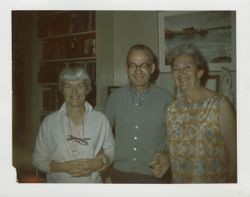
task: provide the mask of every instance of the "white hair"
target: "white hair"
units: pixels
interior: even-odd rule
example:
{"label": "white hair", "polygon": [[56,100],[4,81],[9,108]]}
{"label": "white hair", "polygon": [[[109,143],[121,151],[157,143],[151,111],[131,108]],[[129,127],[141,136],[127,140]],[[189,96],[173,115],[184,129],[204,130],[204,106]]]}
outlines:
{"label": "white hair", "polygon": [[71,67],[67,67],[60,72],[59,79],[59,89],[62,93],[64,83],[65,81],[76,80],[83,80],[85,83],[86,88],[88,94],[91,90],[91,80],[88,74],[84,68],[80,66],[69,66]]}

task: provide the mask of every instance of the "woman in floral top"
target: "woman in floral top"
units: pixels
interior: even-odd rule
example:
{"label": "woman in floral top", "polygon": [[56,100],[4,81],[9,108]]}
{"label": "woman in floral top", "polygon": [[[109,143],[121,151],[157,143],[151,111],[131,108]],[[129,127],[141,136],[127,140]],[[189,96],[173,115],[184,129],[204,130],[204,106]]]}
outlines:
{"label": "woman in floral top", "polygon": [[172,183],[215,183],[236,182],[236,124],[234,112],[227,98],[216,93],[204,87],[208,71],[206,62],[201,53],[196,49],[194,45],[186,44],[175,49],[172,53],[172,72],[177,86],[181,92],[181,96],[171,103],[167,109],[166,124],[168,129],[167,136],[167,144],[169,148],[170,161],[172,174]]}

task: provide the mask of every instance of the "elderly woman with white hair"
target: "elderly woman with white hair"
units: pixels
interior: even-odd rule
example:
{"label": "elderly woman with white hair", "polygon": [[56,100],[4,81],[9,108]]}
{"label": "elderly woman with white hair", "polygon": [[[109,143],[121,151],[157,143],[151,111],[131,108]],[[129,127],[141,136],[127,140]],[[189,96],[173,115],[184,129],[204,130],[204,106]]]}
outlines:
{"label": "elderly woman with white hair", "polygon": [[59,84],[59,88],[64,97],[65,101],[59,110],[48,115],[43,121],[39,130],[33,155],[33,164],[40,170],[46,173],[47,182],[56,183],[98,183],[103,182],[99,172],[105,168],[113,161],[114,147],[114,140],[109,122],[104,114],[93,109],[93,108],[85,99],[87,95],[91,90],[91,82],[90,78],[86,72],[82,67],[67,67],[60,73]]}

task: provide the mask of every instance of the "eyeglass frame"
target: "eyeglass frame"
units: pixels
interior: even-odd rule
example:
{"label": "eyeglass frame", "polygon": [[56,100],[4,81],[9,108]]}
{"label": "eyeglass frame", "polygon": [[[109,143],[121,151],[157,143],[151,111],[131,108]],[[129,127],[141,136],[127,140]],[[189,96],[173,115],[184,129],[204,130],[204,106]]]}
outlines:
{"label": "eyeglass frame", "polygon": [[127,65],[129,70],[134,71],[136,71],[138,68],[142,71],[148,71],[149,69],[152,65],[152,63],[144,63],[146,62],[142,63],[138,65],[134,63],[131,63]]}
{"label": "eyeglass frame", "polygon": [[67,137],[67,141],[73,141],[79,144],[84,145],[88,145],[88,140],[92,139],[90,138],[82,138],[76,137],[72,135],[68,135]]}

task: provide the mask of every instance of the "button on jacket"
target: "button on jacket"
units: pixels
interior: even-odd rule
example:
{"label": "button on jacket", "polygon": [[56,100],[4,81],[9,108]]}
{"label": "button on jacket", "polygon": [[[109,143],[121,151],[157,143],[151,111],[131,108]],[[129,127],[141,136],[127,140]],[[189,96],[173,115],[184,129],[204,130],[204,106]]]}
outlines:
{"label": "button on jacket", "polygon": [[165,110],[168,104],[172,101],[172,97],[167,91],[162,88],[152,85],[139,111],[135,107],[130,96],[130,89],[129,84],[118,89],[111,94],[107,105],[106,114],[112,126],[115,126],[115,156],[113,165],[115,169],[126,172],[133,172],[148,175],[152,175],[152,170],[149,165],[153,158],[153,155],[158,151],[166,150],[165,139],[166,130],[165,125]]}

